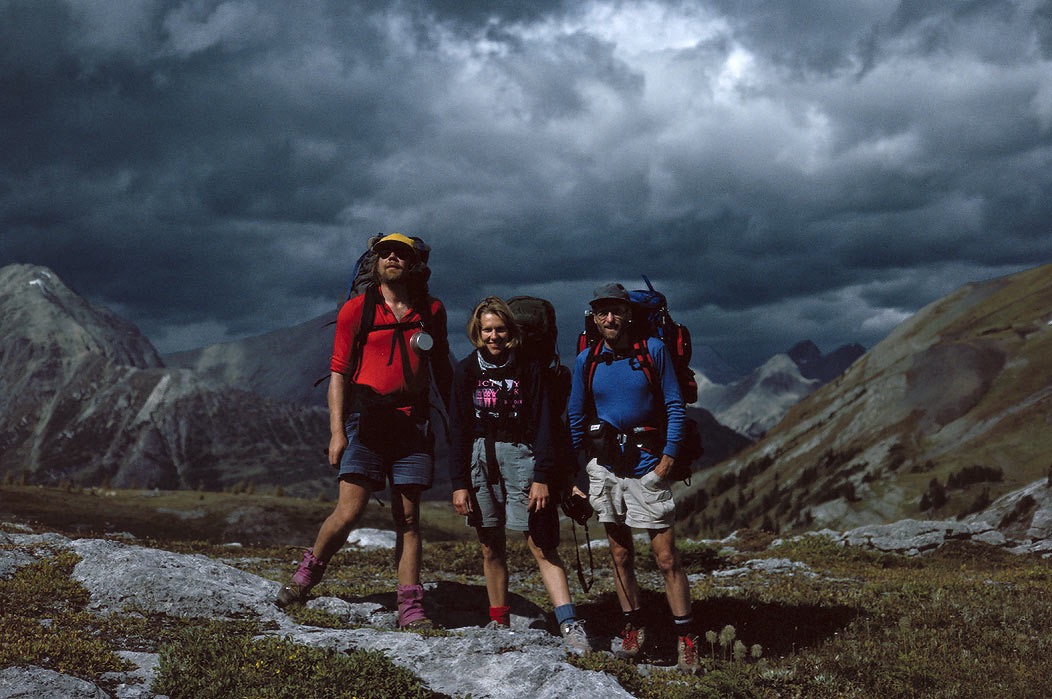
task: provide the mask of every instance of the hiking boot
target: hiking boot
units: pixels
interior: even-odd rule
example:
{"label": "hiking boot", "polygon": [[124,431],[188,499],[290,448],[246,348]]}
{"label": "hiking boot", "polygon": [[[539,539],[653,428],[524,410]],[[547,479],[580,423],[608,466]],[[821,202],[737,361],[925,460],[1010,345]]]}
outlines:
{"label": "hiking boot", "polygon": [[275,600],[277,607],[284,608],[291,604],[296,604],[304,602],[309,592],[323,577],[326,564],[314,557],[312,547],[304,551],[303,557],[290,583],[282,588]]}
{"label": "hiking boot", "polygon": [[577,620],[566,622],[560,625],[560,631],[565,643],[567,649],[578,654],[583,654],[592,650],[591,644],[584,626],[583,622]]}
{"label": "hiking boot", "polygon": [[489,624],[486,628],[510,628],[510,607],[505,605],[501,606],[491,606],[489,609],[489,615],[491,620]]}
{"label": "hiking boot", "polygon": [[645,627],[641,626],[637,627],[627,622],[620,635],[621,639],[621,648],[617,651],[616,656],[623,658],[632,659],[638,657],[645,648],[647,640],[647,633]]}
{"label": "hiking boot", "polygon": [[433,622],[427,617],[422,605],[423,591],[422,585],[397,585],[397,600],[399,612],[398,619],[398,628],[405,630],[421,630],[434,628]]}
{"label": "hiking boot", "polygon": [[499,620],[492,620],[483,628],[487,630],[506,630],[510,629],[510,624],[502,624]]}
{"label": "hiking boot", "polygon": [[414,631],[419,631],[432,629],[436,628],[434,622],[425,616],[398,626],[401,630]]}
{"label": "hiking boot", "polygon": [[694,634],[686,634],[678,637],[677,648],[677,668],[681,671],[691,674],[698,674],[701,670],[701,666],[698,653],[698,637]]}

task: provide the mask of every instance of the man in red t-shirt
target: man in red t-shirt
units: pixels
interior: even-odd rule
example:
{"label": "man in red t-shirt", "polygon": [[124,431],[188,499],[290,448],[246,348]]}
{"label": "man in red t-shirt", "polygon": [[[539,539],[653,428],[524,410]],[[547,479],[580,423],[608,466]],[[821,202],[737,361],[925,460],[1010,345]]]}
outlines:
{"label": "man in red t-shirt", "polygon": [[339,470],[339,497],[335,509],[323,523],[312,549],[307,549],[291,583],[283,588],[275,602],[281,607],[304,600],[309,590],[321,580],[326,564],[341,547],[363,513],[371,494],[392,484],[392,510],[397,538],[399,627],[430,626],[422,607],[423,590],[420,581],[421,542],[419,518],[421,492],[431,486],[434,474],[434,437],[428,421],[431,379],[444,403],[448,404],[452,375],[448,345],[446,311],[440,301],[427,295],[427,276],[412,238],[394,232],[375,242],[374,286],[343,304],[337,319],[328,396],[331,436],[328,448],[329,464]]}

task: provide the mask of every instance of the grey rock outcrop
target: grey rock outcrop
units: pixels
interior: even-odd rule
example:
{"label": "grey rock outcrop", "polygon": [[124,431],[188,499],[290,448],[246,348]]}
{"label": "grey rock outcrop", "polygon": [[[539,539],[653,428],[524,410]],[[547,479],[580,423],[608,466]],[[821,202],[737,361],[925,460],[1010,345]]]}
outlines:
{"label": "grey rock outcrop", "polygon": [[91,682],[43,668],[32,666],[28,667],[11,667],[0,670],[0,699],[110,699],[110,695]]}
{"label": "grey rock outcrop", "polygon": [[1005,536],[991,526],[979,523],[967,523],[954,520],[936,521],[912,520],[908,519],[884,525],[867,525],[841,533],[820,532],[844,545],[907,555],[915,555],[931,551],[951,541],[968,541],[1004,547],[1008,542]]}
{"label": "grey rock outcrop", "polygon": [[[500,699],[527,696],[549,699],[583,696],[630,697],[610,675],[584,671],[568,665],[561,639],[539,627],[544,612],[520,600],[513,608],[513,628],[509,632],[455,625],[470,616],[464,604],[478,605],[459,583],[429,583],[428,604],[434,607],[432,616],[454,631],[453,636],[433,637],[380,629],[394,627],[394,594],[354,603],[332,598],[318,598],[309,603],[351,622],[370,625],[374,628],[328,629],[297,625],[271,602],[280,585],[202,555],[180,554],[112,541],[92,539],[71,540],[55,535],[13,534],[0,534],[0,564],[9,568],[32,561],[32,557],[16,555],[46,542],[50,547],[74,550],[81,558],[72,575],[91,592],[89,609],[98,613],[118,612],[133,604],[137,610],[189,617],[232,618],[254,617],[275,623],[274,633],[300,643],[342,650],[375,649],[414,673],[436,692]],[[33,694],[0,694],[13,697],[108,697],[94,685],[46,671],[12,668],[4,676],[12,689],[22,687]],[[138,668],[119,677],[121,690],[116,699],[142,699],[155,696],[147,691],[156,667],[156,654],[125,654]]]}
{"label": "grey rock outcrop", "polygon": [[1003,496],[981,512],[959,520],[921,520],[907,519],[885,524],[866,525],[841,532],[826,529],[810,533],[804,536],[826,536],[843,545],[906,555],[917,555],[932,551],[950,542],[968,542],[1000,547],[1013,553],[1038,555],[1046,558],[1052,556],[1052,489],[1046,477]]}
{"label": "grey rock outcrop", "polygon": [[[343,651],[370,649],[384,653],[391,661],[410,670],[436,692],[494,699],[528,696],[549,699],[584,696],[631,697],[612,677],[603,673],[582,671],[567,663],[561,640],[545,629],[545,612],[520,597],[512,596],[512,630],[479,629],[477,615],[485,603],[484,589],[455,582],[428,583],[428,613],[454,634],[438,638],[385,630],[394,626],[396,613],[393,592],[352,601],[331,597],[314,598],[307,604],[358,628],[335,629],[298,625],[271,603],[280,583],[250,574],[223,561],[196,554],[180,554],[111,540],[70,539],[53,533],[0,532],[0,575],[8,575],[54,550],[69,549],[81,557],[71,575],[90,592],[89,610],[102,614],[120,612],[130,607],[141,612],[216,619],[256,618],[271,624],[271,633],[303,644]],[[909,519],[883,525],[867,525],[842,532],[823,530],[800,536],[825,536],[840,544],[902,555],[923,555],[951,542],[977,542],[1019,554],[1052,555],[1052,490],[1044,479],[1004,497],[981,515],[965,520],[926,521]],[[159,699],[150,689],[157,667],[157,654],[119,650],[135,668],[106,677],[117,686],[112,695],[87,682],[38,667],[12,667],[0,671],[0,699],[22,697],[70,697],[126,699]],[[735,586],[738,578],[753,575],[814,577],[817,573],[804,564],[783,558],[758,558],[691,579],[709,577],[719,587]],[[708,543],[734,549],[737,535]]]}

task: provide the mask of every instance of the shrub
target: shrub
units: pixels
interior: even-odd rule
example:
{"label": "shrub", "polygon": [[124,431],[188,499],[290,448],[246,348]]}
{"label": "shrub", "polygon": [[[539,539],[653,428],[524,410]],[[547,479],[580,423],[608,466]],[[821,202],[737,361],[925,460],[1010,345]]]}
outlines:
{"label": "shrub", "polygon": [[983,488],[970,505],[960,512],[957,516],[958,519],[962,519],[968,515],[984,510],[992,503],[989,488]]}
{"label": "shrub", "polygon": [[891,472],[897,471],[906,461],[905,446],[900,443],[896,443],[888,450],[888,460],[885,467]]}
{"label": "shrub", "polygon": [[102,673],[126,669],[128,665],[114,653],[105,639],[99,637],[94,628],[96,619],[82,611],[90,597],[88,591],[69,577],[78,559],[74,553],[62,552],[19,568],[11,577],[0,581],[0,667],[22,664],[31,664],[87,679],[93,679]]}
{"label": "shrub", "polygon": [[724,493],[734,487],[737,483],[737,475],[732,472],[730,473],[725,473],[718,478],[714,487],[712,494],[714,498]]}
{"label": "shrub", "polygon": [[945,490],[937,478],[933,478],[929,483],[928,489],[922,496],[919,505],[920,511],[936,510],[946,504],[947,500],[947,496]]}
{"label": "shrub", "polygon": [[976,465],[960,469],[950,474],[947,481],[947,489],[961,489],[975,483],[990,482],[999,482],[1003,481],[1004,475],[1003,470],[998,467],[987,467]]}
{"label": "shrub", "polygon": [[223,622],[212,622],[187,629],[174,641],[161,648],[157,675],[152,690],[175,699],[224,699],[249,696],[259,699],[324,699],[340,696],[384,698],[426,698],[438,696],[425,687],[412,673],[393,664],[380,651],[355,651],[348,653],[296,644],[287,638],[267,637],[255,640],[248,634],[232,635]]}
{"label": "shrub", "polygon": [[1000,524],[1003,527],[1021,520],[1031,514],[1038,504],[1032,495],[1028,494],[1019,499],[1012,511],[1005,515]]}
{"label": "shrub", "polygon": [[732,523],[736,510],[735,504],[728,499],[723,501],[717,516],[717,521],[724,524]]}

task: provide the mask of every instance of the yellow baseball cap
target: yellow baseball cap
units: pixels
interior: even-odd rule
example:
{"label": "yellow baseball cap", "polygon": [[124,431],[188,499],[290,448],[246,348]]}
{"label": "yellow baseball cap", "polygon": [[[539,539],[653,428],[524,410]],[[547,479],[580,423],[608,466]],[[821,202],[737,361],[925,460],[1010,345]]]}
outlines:
{"label": "yellow baseball cap", "polygon": [[380,238],[372,247],[373,251],[377,251],[392,244],[399,244],[407,246],[415,253],[416,249],[413,239],[400,233],[391,233]]}

